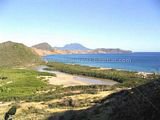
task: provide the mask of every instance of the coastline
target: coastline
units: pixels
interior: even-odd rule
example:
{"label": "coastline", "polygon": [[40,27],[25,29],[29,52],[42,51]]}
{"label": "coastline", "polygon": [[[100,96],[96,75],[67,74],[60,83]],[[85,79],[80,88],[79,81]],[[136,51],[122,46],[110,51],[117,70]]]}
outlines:
{"label": "coastline", "polygon": [[37,71],[44,72],[52,73],[56,74],[56,77],[52,76],[54,77],[44,78],[47,80],[48,78],[48,83],[54,85],[63,85],[65,87],[73,86],[86,85],[105,85],[112,86],[116,84],[118,84],[118,82],[112,80],[106,79],[105,80],[103,79],[93,77],[89,77],[80,75],[74,75],[62,72],[56,71],[51,71],[45,70],[43,69],[48,67],[46,66],[41,66],[37,68],[36,67]]}
{"label": "coastline", "polygon": [[[130,72],[134,72],[138,75],[144,76],[142,77],[145,78],[149,75],[153,75],[155,73],[150,72],[136,71],[127,71]],[[121,69],[107,68],[100,67],[99,70],[113,70],[122,71],[126,71],[128,70]]]}
{"label": "coastline", "polygon": [[96,68],[92,70],[112,70],[121,71],[134,72],[140,75],[146,75],[144,76],[148,75],[151,75],[155,73],[151,72],[139,71],[135,71],[123,69],[118,68],[104,67],[99,67],[88,65],[83,65],[70,63],[66,63],[60,62],[61,63],[71,65],[76,65],[88,67],[96,67]]}
{"label": "coastline", "polygon": [[[147,75],[155,74],[153,72],[139,71],[135,71],[123,69],[118,68],[104,67],[99,67],[88,65],[72,64],[73,63],[69,64],[71,63],[66,63],[64,64],[73,65],[77,65],[89,67],[96,67],[95,71],[96,70],[112,70],[121,71],[134,72],[138,74]],[[60,63],[62,63],[61,61]]]}
{"label": "coastline", "polygon": [[[159,55],[160,53],[155,54],[142,52],[143,53],[135,52],[137,53],[127,54],[84,54],[79,54],[65,55],[67,54],[55,55],[43,56],[44,60],[48,61],[49,62],[61,62],[67,64],[75,64],[83,66],[96,67],[98,67],[102,69],[111,69],[127,71],[134,72],[143,72],[148,74],[153,73],[160,74],[160,69],[159,62],[160,58]],[[156,56],[157,60],[154,59]]]}
{"label": "coastline", "polygon": [[138,74],[146,75],[150,75],[155,73],[150,72],[138,71],[133,71],[122,69],[108,68],[100,67],[99,70],[112,70],[123,71],[134,72]]}

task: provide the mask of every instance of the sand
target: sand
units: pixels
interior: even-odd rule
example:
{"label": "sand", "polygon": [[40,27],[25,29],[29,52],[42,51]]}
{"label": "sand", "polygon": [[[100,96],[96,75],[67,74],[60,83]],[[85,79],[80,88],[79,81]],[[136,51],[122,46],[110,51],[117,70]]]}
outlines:
{"label": "sand", "polygon": [[102,79],[90,77],[85,76],[75,75],[65,73],[57,71],[51,71],[45,70],[43,69],[47,67],[45,66],[41,66],[36,69],[36,70],[40,72],[45,72],[52,73],[56,74],[56,77],[52,76],[43,76],[41,77],[45,77],[49,84],[56,85],[63,85],[65,87],[72,86],[87,85],[107,85],[111,86],[119,83],[117,82],[112,80],[106,79]]}
{"label": "sand", "polygon": [[67,74],[58,72],[56,73],[56,77],[53,77],[49,78],[49,84],[56,85],[63,85],[65,87],[71,86],[84,85],[89,85],[89,83],[80,81],[79,80],[75,80],[75,77],[72,75]]}
{"label": "sand", "polygon": [[101,79],[89,77],[82,76],[78,76],[64,73],[60,72],[55,72],[56,76],[57,77],[46,77],[48,81],[49,84],[56,85],[63,85],[65,87],[72,86],[87,85],[114,85],[118,83],[112,80],[102,79]]}

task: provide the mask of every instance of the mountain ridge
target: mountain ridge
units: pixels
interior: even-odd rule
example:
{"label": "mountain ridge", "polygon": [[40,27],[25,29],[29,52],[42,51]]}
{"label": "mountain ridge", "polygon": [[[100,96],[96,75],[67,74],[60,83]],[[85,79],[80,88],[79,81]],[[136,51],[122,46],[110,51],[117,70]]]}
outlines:
{"label": "mountain ridge", "polygon": [[[35,46],[37,47],[32,46],[34,47],[32,47],[39,55],[44,56],[42,55],[58,54],[117,54],[115,53],[119,54],[128,53],[132,53],[132,51],[128,50],[124,50],[117,48],[113,49],[115,48],[107,48],[109,49],[105,48],[90,49],[86,47],[85,47],[82,45],[78,43],[70,43],[72,44],[68,44],[63,47],[52,47],[52,48],[51,50],[51,45],[48,44],[49,47],[50,45],[50,49],[42,49],[46,47],[41,46],[40,48],[38,44],[38,48],[36,44]],[[40,45],[42,45],[41,43]]]}

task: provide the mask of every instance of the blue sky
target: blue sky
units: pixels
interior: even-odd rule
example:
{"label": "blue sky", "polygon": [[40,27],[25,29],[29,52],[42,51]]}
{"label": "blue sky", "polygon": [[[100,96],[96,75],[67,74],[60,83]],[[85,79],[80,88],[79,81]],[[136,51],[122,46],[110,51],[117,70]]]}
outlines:
{"label": "blue sky", "polygon": [[29,46],[38,43],[43,42],[47,42],[54,46],[62,46],[68,43],[80,43],[90,48],[96,48],[100,47],[105,48],[114,48],[129,49],[135,51],[160,51],[160,3],[156,0],[0,0],[0,42],[11,40],[17,42],[21,42]]}

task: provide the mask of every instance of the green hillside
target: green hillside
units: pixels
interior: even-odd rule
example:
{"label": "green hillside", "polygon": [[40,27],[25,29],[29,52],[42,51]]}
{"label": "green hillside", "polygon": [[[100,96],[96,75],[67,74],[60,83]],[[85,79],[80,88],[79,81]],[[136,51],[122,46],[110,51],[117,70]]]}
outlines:
{"label": "green hillside", "polygon": [[0,66],[21,66],[32,65],[36,63],[39,63],[41,61],[39,56],[34,52],[33,52],[31,48],[25,46],[25,45],[18,43],[16,43],[8,41],[9,42],[0,43]]}

